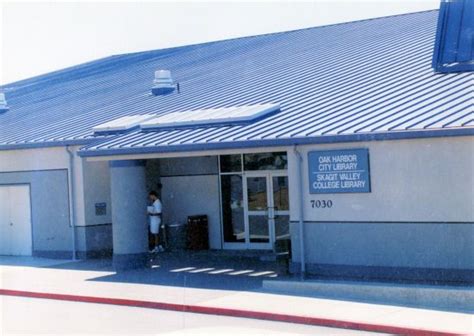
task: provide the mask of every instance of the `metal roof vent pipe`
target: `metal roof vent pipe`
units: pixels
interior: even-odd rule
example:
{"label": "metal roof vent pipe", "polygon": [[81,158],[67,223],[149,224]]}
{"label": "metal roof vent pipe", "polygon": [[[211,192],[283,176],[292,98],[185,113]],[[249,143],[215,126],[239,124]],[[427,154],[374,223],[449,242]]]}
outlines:
{"label": "metal roof vent pipe", "polygon": [[9,106],[7,104],[6,98],[4,93],[0,93],[0,113],[3,113],[8,111],[9,110]]}
{"label": "metal roof vent pipe", "polygon": [[171,93],[176,89],[178,89],[178,94],[179,92],[179,84],[174,84],[171,74],[172,73],[168,70],[159,70],[155,71],[155,78],[153,82],[152,92],[154,96],[161,95],[165,95]]}

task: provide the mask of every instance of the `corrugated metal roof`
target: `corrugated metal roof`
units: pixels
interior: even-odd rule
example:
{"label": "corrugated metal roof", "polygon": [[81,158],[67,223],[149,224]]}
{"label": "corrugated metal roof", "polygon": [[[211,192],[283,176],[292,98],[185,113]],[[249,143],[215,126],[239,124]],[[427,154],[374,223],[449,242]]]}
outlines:
{"label": "corrugated metal roof", "polygon": [[[474,134],[473,95],[474,73],[435,74],[430,66],[436,29],[437,11],[417,13],[203,44],[171,49],[115,56],[10,85],[7,89],[10,111],[0,116],[0,148],[68,143],[89,143],[83,155],[98,155],[114,153],[202,149],[223,147],[359,140],[381,138],[441,135]],[[251,124],[184,128],[130,133],[98,139],[93,137],[92,127],[125,115],[148,114],[165,114],[178,111],[248,105],[261,103],[281,103],[280,112]],[[170,69],[181,86],[181,93],[154,97],[150,91],[155,69]]]}

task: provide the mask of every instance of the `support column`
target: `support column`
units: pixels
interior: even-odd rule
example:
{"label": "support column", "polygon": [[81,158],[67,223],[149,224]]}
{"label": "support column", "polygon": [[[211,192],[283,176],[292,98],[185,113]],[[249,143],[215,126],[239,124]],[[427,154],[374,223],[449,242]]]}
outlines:
{"label": "support column", "polygon": [[129,269],[148,267],[149,263],[147,227],[146,202],[147,197],[145,176],[145,160],[121,160],[121,161],[110,161],[111,191],[112,211],[113,251],[113,263],[114,267],[117,271]]}

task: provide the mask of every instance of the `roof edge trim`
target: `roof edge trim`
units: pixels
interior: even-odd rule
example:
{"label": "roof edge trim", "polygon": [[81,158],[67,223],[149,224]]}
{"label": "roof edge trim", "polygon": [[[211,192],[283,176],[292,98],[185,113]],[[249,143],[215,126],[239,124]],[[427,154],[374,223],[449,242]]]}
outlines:
{"label": "roof edge trim", "polygon": [[69,146],[83,146],[91,144],[95,139],[82,139],[78,140],[68,140],[60,141],[38,142],[23,143],[11,144],[0,144],[0,151],[7,150],[35,149],[40,148],[60,147]]}
{"label": "roof edge trim", "polygon": [[474,126],[468,128],[464,128],[432,130],[404,131],[364,134],[333,135],[301,138],[274,139],[241,141],[217,143],[197,144],[169,146],[162,146],[139,148],[126,148],[95,150],[81,149],[77,154],[82,157],[93,157],[119,155],[134,154],[146,154],[160,152],[160,153],[215,150],[222,149],[253,148],[267,146],[269,147],[320,144],[351,142],[374,141],[396,140],[426,138],[464,136],[474,136]]}

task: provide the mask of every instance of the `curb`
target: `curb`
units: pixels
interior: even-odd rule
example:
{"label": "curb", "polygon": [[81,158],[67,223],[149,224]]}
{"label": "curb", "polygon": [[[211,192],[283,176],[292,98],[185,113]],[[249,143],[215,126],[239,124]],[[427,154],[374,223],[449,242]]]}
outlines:
{"label": "curb", "polygon": [[274,313],[235,309],[210,307],[205,306],[178,304],[138,300],[87,296],[65,294],[45,293],[16,290],[0,289],[0,295],[46,299],[89,303],[93,303],[154,309],[204,314],[255,319],[281,322],[349,329],[402,335],[425,336],[431,335],[444,336],[462,335],[455,333],[423,329],[385,325],[381,325],[323,318],[299,316],[293,315]]}
{"label": "curb", "polygon": [[444,310],[457,312],[474,313],[474,292],[470,286],[441,286],[395,283],[391,283],[360,281],[353,281],[335,280],[331,281],[323,280],[308,280],[303,282],[292,280],[283,280],[273,279],[271,280],[263,280],[262,289],[274,292],[293,295],[300,295],[317,294],[317,297],[322,298],[362,301],[371,303],[376,302],[422,308],[427,307]]}

